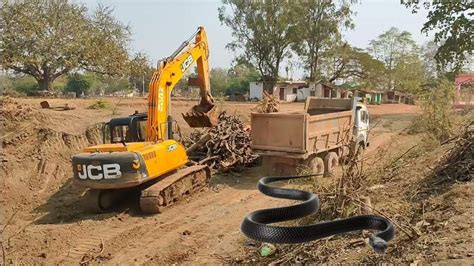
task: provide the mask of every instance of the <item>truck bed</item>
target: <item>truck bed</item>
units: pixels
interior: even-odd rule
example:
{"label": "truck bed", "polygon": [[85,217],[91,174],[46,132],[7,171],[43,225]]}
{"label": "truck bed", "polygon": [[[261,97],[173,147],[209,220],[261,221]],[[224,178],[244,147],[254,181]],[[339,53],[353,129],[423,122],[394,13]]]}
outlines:
{"label": "truck bed", "polygon": [[312,97],[308,97],[305,106],[305,110],[300,112],[281,112],[265,114],[255,113],[251,113],[252,141],[251,146],[254,151],[259,154],[292,157],[305,159],[312,154],[319,153],[337,148],[348,142],[352,136],[353,122],[354,118],[355,104],[352,99],[320,99]]}

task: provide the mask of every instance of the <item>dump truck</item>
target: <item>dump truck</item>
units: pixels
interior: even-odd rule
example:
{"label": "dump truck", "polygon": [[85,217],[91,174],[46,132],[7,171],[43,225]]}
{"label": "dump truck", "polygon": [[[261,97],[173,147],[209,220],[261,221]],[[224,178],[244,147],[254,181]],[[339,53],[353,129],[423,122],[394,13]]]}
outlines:
{"label": "dump truck", "polygon": [[369,113],[367,107],[356,98],[346,99],[332,99],[309,97],[305,101],[304,111],[299,111],[268,113],[251,113],[251,120],[252,139],[251,147],[254,152],[262,156],[264,169],[267,174],[294,174],[298,166],[303,165],[308,167],[314,173],[324,174],[326,176],[330,176],[342,160],[355,153],[359,153],[368,146]]}

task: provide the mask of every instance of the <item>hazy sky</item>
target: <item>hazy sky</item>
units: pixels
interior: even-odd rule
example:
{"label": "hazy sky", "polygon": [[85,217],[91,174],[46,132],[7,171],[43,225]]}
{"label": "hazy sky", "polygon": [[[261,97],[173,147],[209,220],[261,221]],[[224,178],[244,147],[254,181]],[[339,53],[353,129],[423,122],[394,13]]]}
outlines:
{"label": "hazy sky", "polygon": [[[139,1],[127,0],[108,0],[100,2],[113,6],[115,10],[114,14],[121,21],[130,25],[132,29],[132,52],[142,51],[148,54],[155,64],[158,59],[168,56],[201,25],[205,27],[208,35],[210,50],[210,61],[211,67],[229,67],[233,57],[233,53],[224,47],[232,38],[229,28],[220,24],[217,9],[222,5],[220,1],[189,0],[185,1],[161,1],[143,0]],[[430,38],[419,32],[426,18],[426,13],[413,14],[396,0],[363,0],[353,7],[357,13],[354,18],[355,29],[344,33],[349,43],[356,47],[365,48],[368,42],[393,26],[411,33],[417,43],[422,44]],[[86,0],[85,3],[92,8],[100,1]]]}

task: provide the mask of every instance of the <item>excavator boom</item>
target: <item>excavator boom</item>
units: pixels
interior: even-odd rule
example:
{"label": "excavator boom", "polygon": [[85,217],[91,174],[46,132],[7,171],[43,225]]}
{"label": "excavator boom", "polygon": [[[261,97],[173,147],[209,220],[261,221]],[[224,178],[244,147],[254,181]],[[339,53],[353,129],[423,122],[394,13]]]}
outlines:
{"label": "excavator boom", "polygon": [[[200,88],[200,103],[182,116],[191,127],[210,127],[217,124],[214,101],[210,91],[209,66],[208,62],[209,52],[207,38],[205,31],[203,27],[199,27],[196,33],[194,34],[177,49],[171,56],[160,61],[149,85],[147,139],[149,141],[154,141],[166,139],[168,131],[171,127],[172,119],[170,116],[170,104],[171,92],[184,75],[190,68],[193,63],[197,63],[198,77],[190,80],[189,85]],[[193,42],[190,41],[194,38]]]}
{"label": "excavator boom", "polygon": [[207,39],[204,28],[199,27],[197,32],[180,46],[171,56],[160,61],[156,70],[150,82],[148,100],[148,114],[136,113],[128,117],[114,118],[104,125],[104,143],[86,148],[72,157],[73,175],[78,184],[89,189],[83,196],[86,207],[95,211],[101,211],[109,209],[118,201],[131,193],[140,192],[140,207],[144,213],[155,213],[208,184],[211,176],[210,168],[205,165],[188,166],[188,157],[184,146],[173,138],[172,126],[173,120],[170,114],[171,102],[171,92],[191,67],[193,63],[197,63],[198,77],[192,80],[190,85],[199,87],[201,97],[199,105],[195,106],[183,116],[186,122],[192,127],[212,126],[216,124],[214,100],[210,92],[208,59],[209,55]]}

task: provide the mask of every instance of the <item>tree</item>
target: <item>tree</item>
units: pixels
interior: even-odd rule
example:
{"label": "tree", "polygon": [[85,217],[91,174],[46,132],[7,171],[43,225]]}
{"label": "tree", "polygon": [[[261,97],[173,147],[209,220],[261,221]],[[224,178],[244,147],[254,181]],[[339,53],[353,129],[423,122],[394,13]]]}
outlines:
{"label": "tree", "polygon": [[229,77],[228,70],[221,68],[212,68],[210,72],[210,81],[212,94],[215,96],[223,96],[229,84]]}
{"label": "tree", "polygon": [[401,92],[418,93],[421,86],[425,79],[424,72],[423,64],[418,55],[416,54],[412,54],[405,57],[402,61],[397,64],[393,70],[394,83],[394,87]]}
{"label": "tree", "polygon": [[261,79],[259,72],[253,67],[246,64],[238,64],[229,69],[229,83],[226,89],[225,93],[226,95],[239,94],[244,94],[249,92],[249,82],[259,80]]}
{"label": "tree", "polygon": [[425,79],[430,79],[438,77],[438,68],[437,63],[435,59],[435,56],[439,47],[438,46],[434,41],[428,41],[423,44],[421,48],[421,56],[424,72]]}
{"label": "tree", "polygon": [[321,63],[325,56],[329,56],[335,50],[339,48],[345,48],[341,41],[341,36],[340,29],[345,28],[353,28],[351,17],[352,13],[350,6],[351,2],[342,0],[338,6],[336,2],[327,0],[309,0],[307,1],[295,1],[292,5],[292,16],[296,18],[297,22],[297,31],[292,47],[298,56],[303,60],[305,68],[308,72],[310,81],[315,81],[321,79]]}
{"label": "tree", "polygon": [[401,2],[407,7],[412,8],[412,12],[417,13],[421,7],[429,10],[427,17],[428,21],[424,23],[423,27],[420,31],[427,33],[430,31],[435,31],[434,40],[439,47],[436,53],[435,58],[440,68],[452,65],[456,70],[460,70],[465,63],[469,61],[469,56],[473,54],[474,46],[472,39],[474,35],[474,25],[473,21],[474,15],[474,2],[471,0],[457,0],[453,1],[437,0],[432,0],[428,1],[424,0],[405,0]]}
{"label": "tree", "polygon": [[392,27],[387,31],[378,36],[375,40],[370,41],[368,50],[373,57],[381,61],[385,64],[387,75],[387,81],[386,88],[394,90],[397,89],[396,84],[400,84],[400,82],[396,82],[397,76],[396,78],[395,68],[403,65],[405,60],[414,60],[414,57],[418,57],[418,48],[410,33],[406,31],[400,31],[399,29]]}
{"label": "tree", "polygon": [[78,73],[69,74],[66,85],[65,90],[71,92],[75,92],[77,96],[78,96],[82,94],[88,94],[92,82],[88,79],[87,80],[86,76]]}
{"label": "tree", "polygon": [[147,55],[143,53],[137,53],[130,62],[129,69],[130,73],[129,74],[129,81],[133,88],[140,91],[144,92],[148,92],[148,85],[152,77],[154,70],[154,68],[150,66],[150,61]]}
{"label": "tree", "polygon": [[[362,87],[366,88],[375,89],[379,89],[384,87],[386,73],[386,69],[384,63],[374,58],[368,53],[361,49],[357,48],[351,48],[348,52],[342,55],[346,58],[346,62],[339,67],[339,68],[343,70],[339,72],[339,77],[349,82],[354,83]],[[338,76],[333,75],[334,78]]]}
{"label": "tree", "polygon": [[[290,45],[296,32],[290,11],[291,2],[284,0],[254,1],[240,0],[223,0],[224,5],[218,9],[220,21],[231,29],[234,40],[226,46],[235,52],[241,53],[238,58],[237,62],[247,61],[256,67],[260,73],[265,84],[265,89],[271,89],[277,81],[280,67],[283,60],[289,56]],[[226,7],[230,8],[230,13],[227,12]]]}
{"label": "tree", "polygon": [[105,94],[110,94],[116,92],[128,92],[132,91],[132,87],[128,79],[127,78],[110,76],[103,76],[100,80],[101,84],[101,88]]}
{"label": "tree", "polygon": [[41,90],[50,90],[55,79],[72,71],[82,69],[110,75],[122,74],[126,69],[128,59],[127,48],[130,33],[129,28],[118,21],[112,15],[112,8],[100,6],[90,14],[85,6],[68,0],[31,0],[29,1],[7,1],[3,3],[0,13],[0,63],[3,68],[26,74],[35,78]]}

